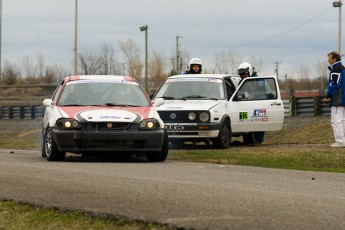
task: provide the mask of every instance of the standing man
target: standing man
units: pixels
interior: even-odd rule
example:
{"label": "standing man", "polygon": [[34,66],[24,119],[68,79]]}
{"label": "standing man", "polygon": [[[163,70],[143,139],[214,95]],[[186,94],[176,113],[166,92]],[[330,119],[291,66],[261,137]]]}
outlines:
{"label": "standing man", "polygon": [[[245,144],[254,144],[258,145],[263,143],[264,139],[265,132],[263,131],[259,131],[255,132],[246,134],[243,135],[243,140]],[[238,67],[238,74],[241,78],[242,79],[249,77],[255,77],[257,76],[257,72],[256,72],[254,67],[249,63],[243,62],[245,63],[241,63]],[[264,85],[260,80],[258,83],[258,88],[259,88],[265,91],[265,89]]]}
{"label": "standing man", "polygon": [[331,124],[334,134],[335,142],[329,146],[334,147],[345,147],[345,86],[345,82],[344,78],[345,74],[345,68],[341,62],[341,56],[335,51],[333,51],[328,54],[328,61],[330,65],[328,68],[330,71],[328,82],[327,93],[325,100],[325,103],[331,107]]}

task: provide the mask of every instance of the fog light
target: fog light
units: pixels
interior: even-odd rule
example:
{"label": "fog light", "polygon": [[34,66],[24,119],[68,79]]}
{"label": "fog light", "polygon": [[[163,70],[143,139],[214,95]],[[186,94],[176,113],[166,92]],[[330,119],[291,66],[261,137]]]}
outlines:
{"label": "fog light", "polygon": [[144,121],[143,120],[140,124],[140,128],[145,128],[147,125],[148,124]]}
{"label": "fog light", "polygon": [[154,125],[153,122],[148,122],[147,125],[148,128],[153,128]]}
{"label": "fog light", "polygon": [[65,127],[68,128],[72,127],[71,126],[71,123],[68,121],[65,122]]}
{"label": "fog light", "polygon": [[75,120],[72,122],[73,127],[78,127],[79,126],[79,122]]}

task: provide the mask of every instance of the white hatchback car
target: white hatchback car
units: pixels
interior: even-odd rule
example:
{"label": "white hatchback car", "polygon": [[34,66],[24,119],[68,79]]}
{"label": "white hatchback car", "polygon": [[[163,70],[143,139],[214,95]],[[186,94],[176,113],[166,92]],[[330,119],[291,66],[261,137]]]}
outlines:
{"label": "white hatchback car", "polygon": [[[197,74],[193,75],[182,75],[172,76],[166,79],[152,98],[155,103],[164,100],[164,103],[156,108],[165,124],[168,134],[170,142],[181,143],[185,141],[194,141],[198,142],[203,141],[207,143],[212,142],[216,148],[226,148],[230,146],[232,136],[244,136],[250,132],[261,131],[270,131],[279,130],[283,127],[284,113],[284,106],[281,99],[279,86],[276,77],[272,76],[248,78],[242,81],[238,76],[234,76],[219,74]],[[249,140],[244,138],[245,142]]]}
{"label": "white hatchback car", "polygon": [[145,153],[148,161],[164,161],[167,157],[169,144],[168,143],[168,137],[163,123],[158,114],[144,90],[134,78],[125,76],[113,76],[89,75],[87,76],[76,76],[66,77],[63,81],[57,88],[51,99],[45,99],[43,102],[45,109],[43,120],[42,137],[43,135],[42,156],[49,161],[60,161],[64,160],[66,152],[79,154],[98,153],[102,152],[113,153],[123,153],[131,155],[139,153]]}

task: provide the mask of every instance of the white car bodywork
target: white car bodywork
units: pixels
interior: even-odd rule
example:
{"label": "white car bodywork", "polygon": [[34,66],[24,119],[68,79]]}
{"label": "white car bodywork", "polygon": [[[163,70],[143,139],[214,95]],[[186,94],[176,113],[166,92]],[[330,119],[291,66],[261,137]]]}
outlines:
{"label": "white car bodywork", "polygon": [[[248,78],[241,82],[239,77],[219,74],[198,74],[196,75],[180,75],[169,77],[161,86],[154,96],[153,101],[163,98],[165,103],[156,108],[165,124],[168,134],[170,140],[210,140],[217,143],[217,147],[224,148],[229,146],[231,142],[231,136],[236,136],[256,131],[272,131],[281,129],[283,125],[284,115],[284,108],[277,79],[273,76],[258,77]],[[203,113],[207,113],[210,118],[206,121],[202,121],[193,115],[199,116]],[[189,85],[186,89],[182,89],[185,85]]]}

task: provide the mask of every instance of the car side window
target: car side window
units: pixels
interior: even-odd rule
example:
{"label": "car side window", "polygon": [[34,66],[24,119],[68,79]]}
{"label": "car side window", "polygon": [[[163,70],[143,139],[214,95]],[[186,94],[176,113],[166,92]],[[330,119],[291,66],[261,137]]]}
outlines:
{"label": "car side window", "polygon": [[270,100],[277,99],[277,91],[275,81],[273,78],[264,79],[260,79],[252,78],[246,80],[239,90],[236,96],[236,99],[239,100],[249,101],[254,100]]}

